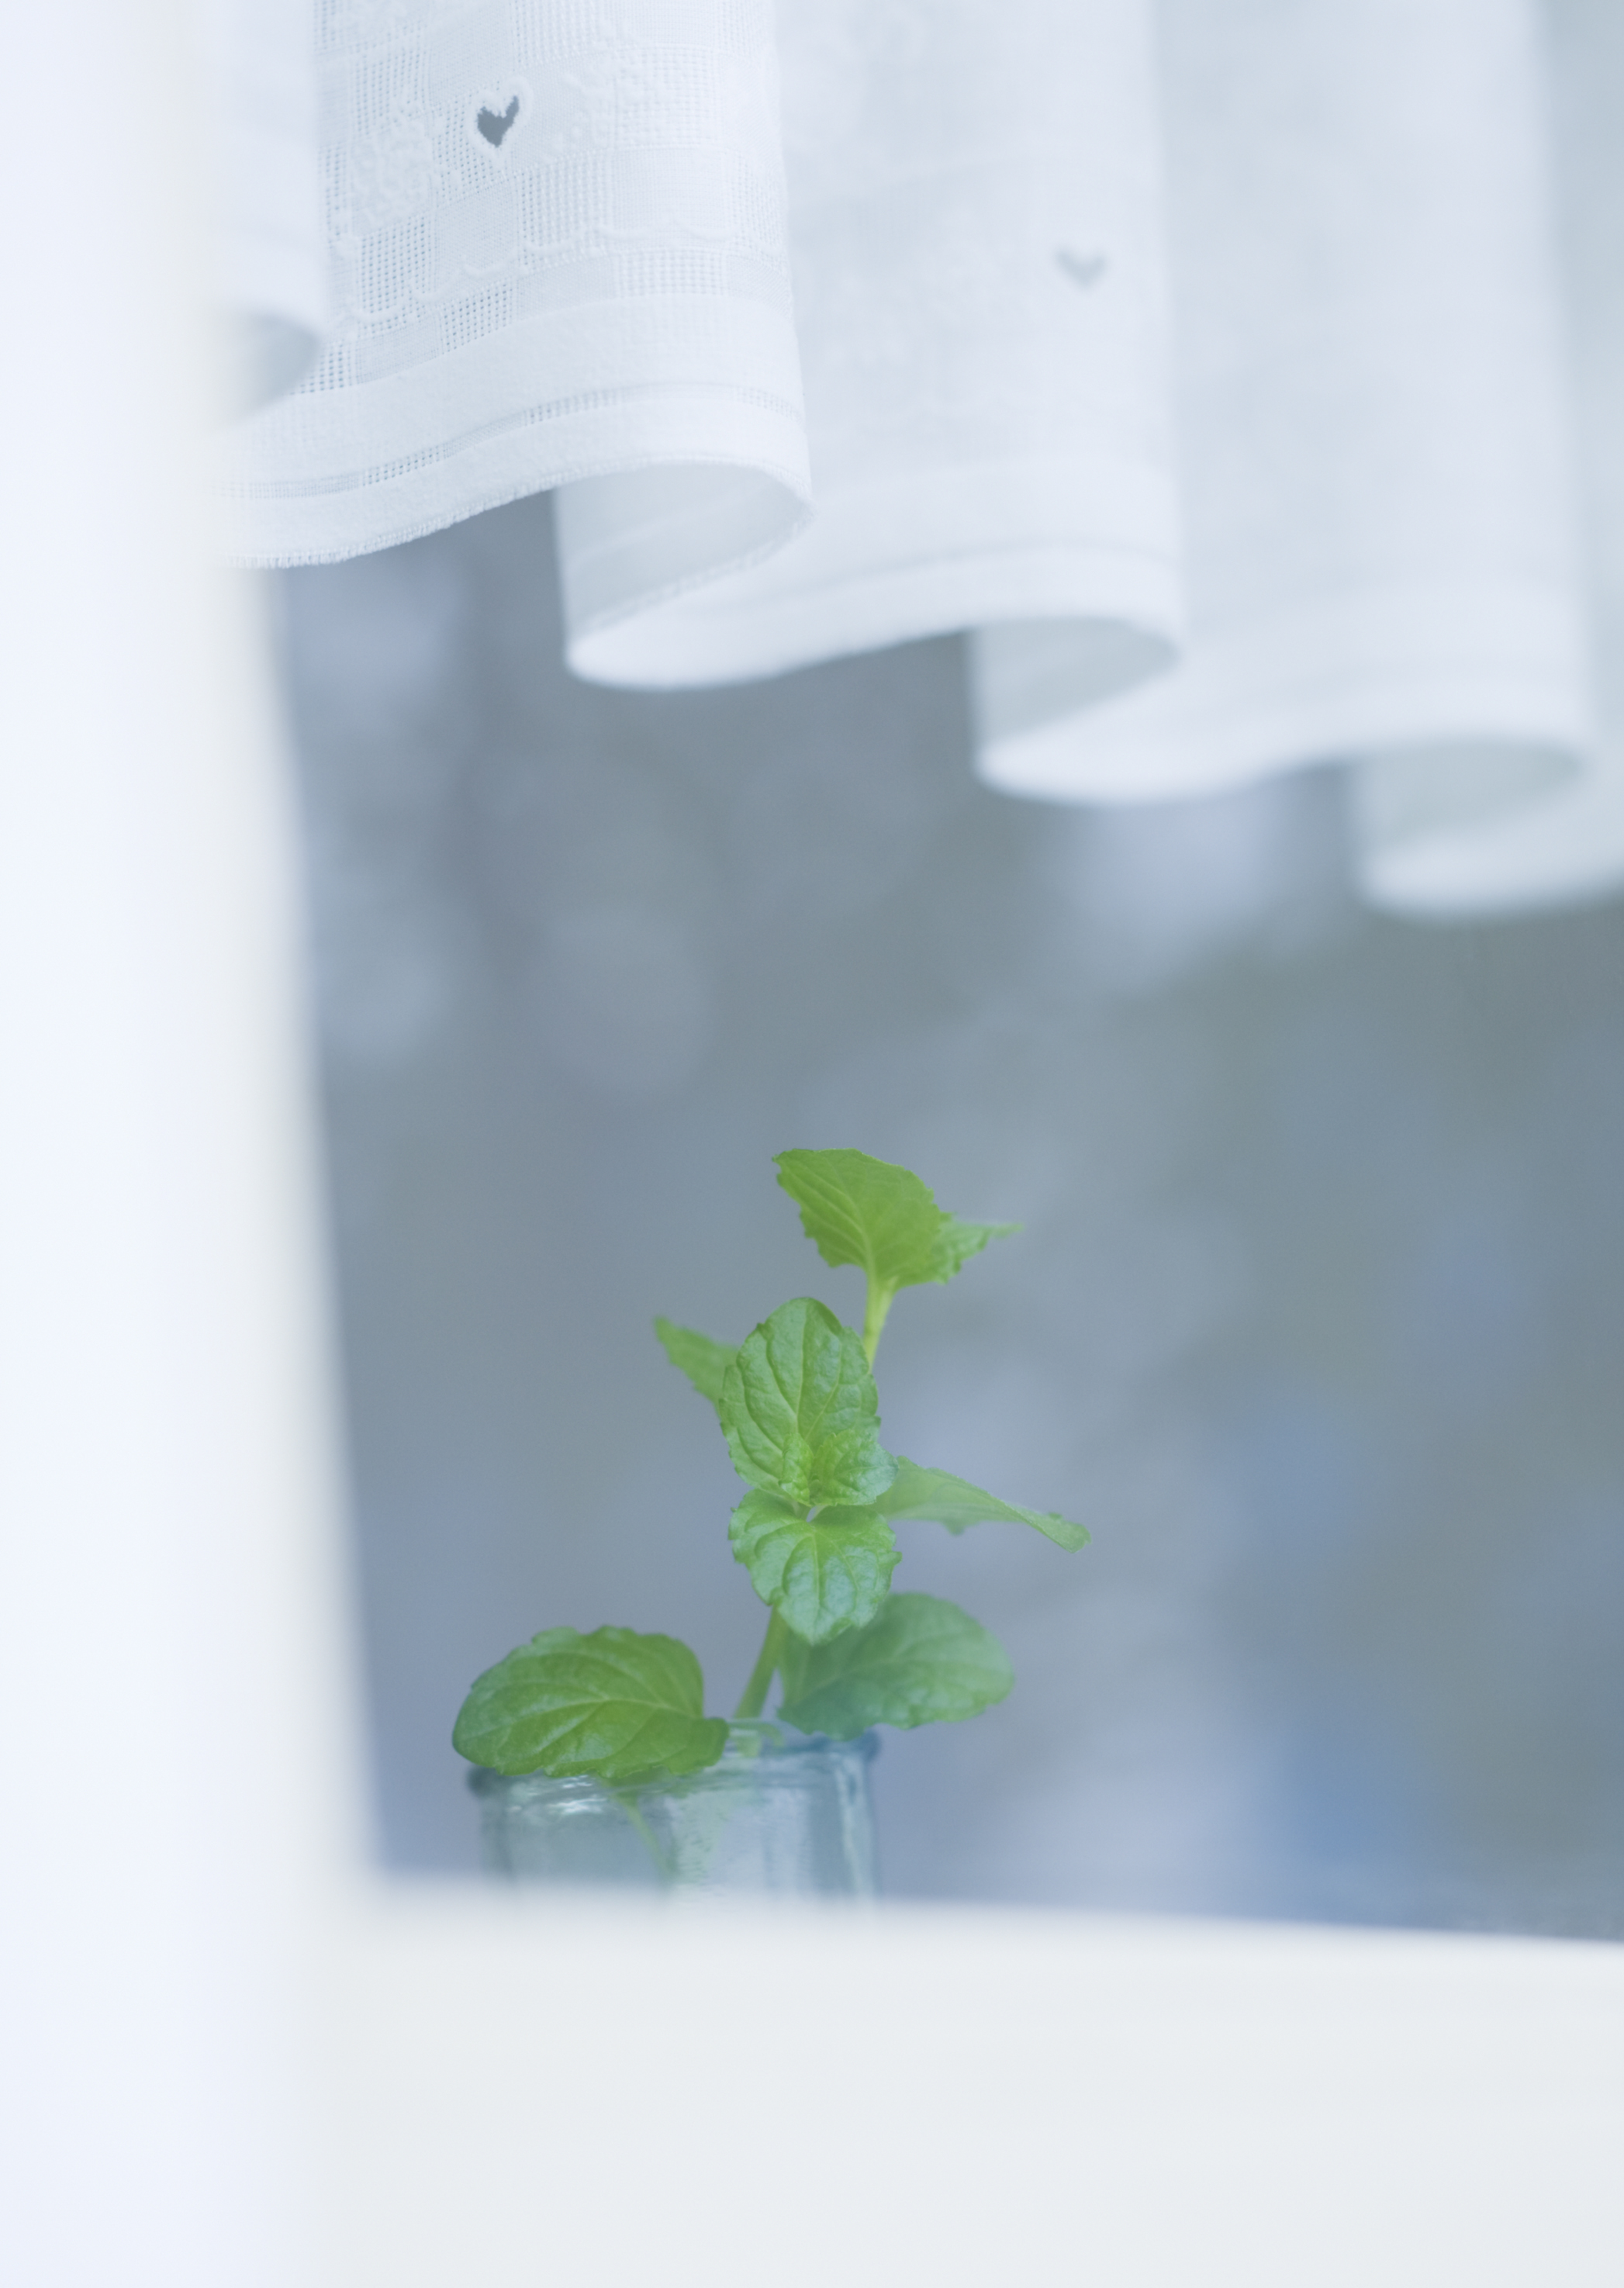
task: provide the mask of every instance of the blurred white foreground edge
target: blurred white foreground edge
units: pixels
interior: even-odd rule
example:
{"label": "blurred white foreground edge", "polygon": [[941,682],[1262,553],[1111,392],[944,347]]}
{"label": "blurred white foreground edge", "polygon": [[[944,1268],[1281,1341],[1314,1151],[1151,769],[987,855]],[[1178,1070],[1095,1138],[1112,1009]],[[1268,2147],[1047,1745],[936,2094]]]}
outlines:
{"label": "blurred white foreground edge", "polygon": [[1581,1945],[946,1911],[638,1911],[601,1899],[551,1907],[404,1887],[349,1916],[327,2149],[339,2277],[408,2288],[499,2276],[590,2282],[939,2284],[1087,2282],[1136,2288],[1233,2282],[1240,2288],[1613,2283],[1624,2253],[1624,1951]]}
{"label": "blurred white foreground edge", "polygon": [[458,2288],[484,2279],[918,2282],[1614,2283],[1624,2261],[1624,1950],[1580,1945],[1148,1924],[956,1911],[662,1911],[385,1883],[366,1871],[287,828],[265,678],[234,592],[213,579],[187,459],[205,405],[186,6],[13,9],[0,26],[0,176],[14,329],[0,377],[7,448],[0,696],[0,1500],[7,1793],[4,2273],[28,2288],[283,2288],[292,2283]]}

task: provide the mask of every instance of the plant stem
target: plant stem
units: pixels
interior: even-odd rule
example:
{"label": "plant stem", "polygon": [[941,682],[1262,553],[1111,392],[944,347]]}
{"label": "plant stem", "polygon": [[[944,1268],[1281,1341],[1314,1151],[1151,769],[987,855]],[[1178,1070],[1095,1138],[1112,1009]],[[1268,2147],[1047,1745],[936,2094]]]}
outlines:
{"label": "plant stem", "polygon": [[882,1286],[870,1275],[867,1280],[863,1342],[866,1355],[871,1370],[895,1291]]}
{"label": "plant stem", "polygon": [[767,1693],[782,1650],[787,1627],[780,1615],[775,1610],[771,1613],[762,1646],[746,1688],[735,1711],[735,1719],[756,1718],[762,1713]]}
{"label": "plant stem", "polygon": [[629,1788],[612,1791],[626,1814],[629,1822],[641,1839],[663,1884],[669,1887],[674,1881],[674,1871],[665,1857],[658,1838],[640,1811],[634,1791]]}

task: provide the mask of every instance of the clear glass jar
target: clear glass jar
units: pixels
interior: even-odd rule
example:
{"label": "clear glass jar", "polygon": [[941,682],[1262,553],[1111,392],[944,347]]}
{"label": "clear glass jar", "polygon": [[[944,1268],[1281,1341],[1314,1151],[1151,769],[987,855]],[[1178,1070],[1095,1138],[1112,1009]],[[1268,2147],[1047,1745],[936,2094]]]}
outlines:
{"label": "clear glass jar", "polygon": [[765,1729],[757,1739],[734,1739],[717,1766],[689,1776],[615,1789],[584,1777],[506,1776],[476,1768],[469,1780],[480,1805],[482,1855],[487,1873],[519,1881],[612,1885],[697,1893],[741,1891],[796,1895],[875,1896],[877,1887],[869,1767],[878,1744],[872,1731],[849,1742],[783,1737]]}

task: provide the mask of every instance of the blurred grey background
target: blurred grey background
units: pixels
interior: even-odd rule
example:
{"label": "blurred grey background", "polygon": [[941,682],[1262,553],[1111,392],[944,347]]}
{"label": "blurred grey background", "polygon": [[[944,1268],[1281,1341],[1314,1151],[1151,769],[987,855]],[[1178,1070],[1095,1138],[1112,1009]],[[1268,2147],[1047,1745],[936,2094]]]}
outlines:
{"label": "blurred grey background", "polygon": [[657,1310],[732,1340],[792,1292],[860,1311],[858,1275],[821,1266],[769,1164],[783,1146],[852,1144],[916,1168],[955,1212],[1025,1223],[955,1283],[899,1299],[879,1363],[888,1443],[1092,1527],[1094,1545],[1072,1558],[1018,1529],[907,1527],[899,1585],[953,1596],[1000,1633],[1017,1664],[1015,1696],[974,1723],[887,1737],[876,1772],[886,1887],[899,1895],[1588,1933],[1624,1934],[1624,908],[1441,932],[1373,918],[1347,893],[1339,783],[1328,774],[1200,805],[1107,814],[1010,802],[971,780],[960,647],[929,643],[735,690],[651,698],[586,687],[563,671],[547,502],[533,499],[386,554],[282,576],[277,592],[305,815],[330,1182],[383,1850],[401,1869],[472,1869],[476,1824],[449,1728],[472,1675],[544,1625],[615,1622],[686,1637],[703,1661],[713,1707],[731,1707],[757,1646],[761,1613],[725,1538],[736,1485],[711,1414],[666,1364],[649,1328]]}

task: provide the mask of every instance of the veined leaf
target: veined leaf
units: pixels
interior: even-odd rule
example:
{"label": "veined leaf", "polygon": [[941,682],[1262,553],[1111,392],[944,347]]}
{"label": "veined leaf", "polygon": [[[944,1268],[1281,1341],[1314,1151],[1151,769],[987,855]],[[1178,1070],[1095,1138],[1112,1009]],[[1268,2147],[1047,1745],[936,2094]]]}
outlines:
{"label": "veined leaf", "polygon": [[800,1206],[804,1228],[828,1265],[860,1267],[875,1288],[890,1294],[907,1285],[948,1280],[992,1238],[1018,1229],[1018,1226],[967,1222],[938,1207],[931,1189],[912,1172],[853,1149],[789,1150],[776,1156],[780,1184]]}
{"label": "veined leaf", "polygon": [[879,1609],[900,1555],[889,1525],[878,1508],[869,1505],[828,1505],[808,1518],[804,1506],[758,1489],[747,1494],[732,1513],[730,1537],[736,1559],[746,1566],[757,1595],[780,1613],[799,1638],[814,1644],[870,1621]]}
{"label": "veined leaf", "polygon": [[698,1392],[714,1404],[719,1402],[724,1378],[736,1354],[735,1347],[720,1343],[693,1330],[682,1327],[660,1315],[654,1322],[655,1332],[672,1364],[684,1373]]}
{"label": "veined leaf", "polygon": [[746,1339],[725,1378],[718,1411],[736,1468],[745,1481],[802,1505],[869,1503],[890,1483],[896,1466],[879,1442],[877,1394],[860,1339],[821,1303],[804,1297],[782,1305]]}
{"label": "veined leaf", "polygon": [[897,1473],[890,1486],[876,1499],[876,1505],[889,1519],[935,1521],[956,1534],[980,1521],[1013,1521],[1031,1526],[1067,1551],[1079,1550],[1091,1539],[1085,1528],[1054,1513],[1037,1513],[1021,1505],[1006,1503],[952,1474],[922,1466],[898,1457]]}
{"label": "veined leaf", "polygon": [[611,1784],[702,1769],[718,1761],[727,1741],[727,1722],[704,1717],[702,1673],[697,1658],[686,1646],[669,1637],[606,1625],[585,1635],[567,1627],[543,1632],[477,1679],[457,1719],[452,1744],[468,1760],[504,1774],[586,1775]]}
{"label": "veined leaf", "polygon": [[944,1218],[927,1186],[913,1172],[853,1149],[796,1150],[776,1155],[780,1184],[799,1205],[804,1229],[829,1266],[854,1265],[880,1284],[891,1288],[934,1278],[936,1241]]}
{"label": "veined leaf", "polygon": [[947,1601],[914,1592],[888,1595],[874,1622],[814,1646],[791,1639],[780,1663],[785,1696],[779,1717],[803,1732],[850,1739],[877,1722],[908,1728],[929,1721],[966,1720],[1006,1696],[1015,1680],[1007,1656],[990,1632]]}

